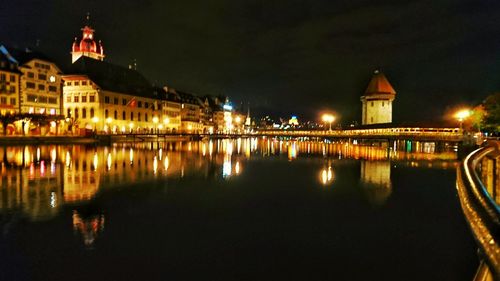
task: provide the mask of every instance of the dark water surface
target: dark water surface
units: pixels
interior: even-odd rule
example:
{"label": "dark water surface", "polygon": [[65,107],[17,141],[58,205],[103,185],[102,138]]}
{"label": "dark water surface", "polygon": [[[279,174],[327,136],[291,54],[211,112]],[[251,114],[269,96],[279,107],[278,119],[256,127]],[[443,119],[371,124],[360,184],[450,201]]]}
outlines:
{"label": "dark water surface", "polygon": [[455,170],[457,163],[455,153],[445,147],[438,149],[430,144],[397,144],[390,148],[300,141],[282,141],[270,139],[241,139],[212,141],[130,145],[117,145],[110,147],[63,146],[0,147],[2,157],[0,199],[0,280],[392,280],[471,280],[477,267],[476,248],[464,220],[455,191]]}

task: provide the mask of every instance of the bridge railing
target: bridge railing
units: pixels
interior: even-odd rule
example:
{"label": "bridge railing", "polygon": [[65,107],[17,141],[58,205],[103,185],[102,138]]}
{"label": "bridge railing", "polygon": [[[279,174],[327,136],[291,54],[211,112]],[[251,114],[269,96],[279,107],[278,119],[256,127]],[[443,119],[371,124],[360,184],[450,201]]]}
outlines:
{"label": "bridge railing", "polygon": [[[479,248],[481,256],[484,262],[476,275],[476,280],[500,280],[500,209],[499,207],[481,180],[478,171],[483,160],[488,157],[496,161],[496,165],[500,164],[500,148],[498,143],[489,143],[488,145],[474,151],[468,155],[457,169],[457,188],[463,212],[474,237]],[[499,178],[496,169],[490,171],[492,178]]]}
{"label": "bridge railing", "polygon": [[280,130],[270,129],[257,131],[257,135],[295,136],[313,136],[336,137],[350,137],[354,138],[359,137],[393,137],[402,138],[406,137],[411,138],[415,137],[426,138],[434,138],[454,140],[460,140],[463,136],[461,131],[457,128],[412,128],[398,127],[396,128],[382,128],[360,129],[330,130]]}

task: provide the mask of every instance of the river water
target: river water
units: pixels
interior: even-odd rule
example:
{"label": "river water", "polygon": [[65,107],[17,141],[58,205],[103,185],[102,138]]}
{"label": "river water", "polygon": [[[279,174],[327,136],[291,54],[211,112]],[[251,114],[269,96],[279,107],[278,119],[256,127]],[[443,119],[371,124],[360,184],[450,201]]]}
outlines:
{"label": "river water", "polygon": [[424,143],[400,142],[388,145],[358,145],[319,141],[256,138],[246,139],[158,143],[118,144],[108,147],[64,145],[0,147],[1,165],[0,208],[0,280],[394,280],[471,280],[478,265],[476,248],[461,211],[455,188],[457,159],[453,146]]}

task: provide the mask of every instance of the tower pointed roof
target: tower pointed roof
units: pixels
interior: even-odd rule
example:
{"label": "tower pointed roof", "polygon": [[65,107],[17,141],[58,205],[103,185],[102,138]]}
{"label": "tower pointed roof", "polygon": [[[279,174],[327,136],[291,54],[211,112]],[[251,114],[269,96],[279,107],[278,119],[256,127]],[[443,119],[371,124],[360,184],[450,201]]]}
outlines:
{"label": "tower pointed roof", "polygon": [[369,83],[367,88],[365,92],[365,96],[373,95],[378,94],[388,94],[395,95],[396,93],[394,89],[387,79],[385,75],[381,72],[378,70],[376,70],[372,78]]}

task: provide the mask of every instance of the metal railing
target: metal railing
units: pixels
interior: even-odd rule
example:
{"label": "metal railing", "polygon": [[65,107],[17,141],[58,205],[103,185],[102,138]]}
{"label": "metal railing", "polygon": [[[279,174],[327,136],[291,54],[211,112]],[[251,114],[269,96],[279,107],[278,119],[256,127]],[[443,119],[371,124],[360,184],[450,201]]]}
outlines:
{"label": "metal railing", "polygon": [[[457,169],[457,188],[463,212],[474,237],[479,248],[480,257],[484,262],[481,266],[476,275],[475,280],[500,280],[500,208],[488,192],[477,172],[481,160],[486,157],[498,158],[500,151],[499,143],[491,142],[485,146],[474,151],[468,155]],[[495,177],[495,171],[493,171],[491,176]],[[488,266],[486,271],[484,265]]]}

